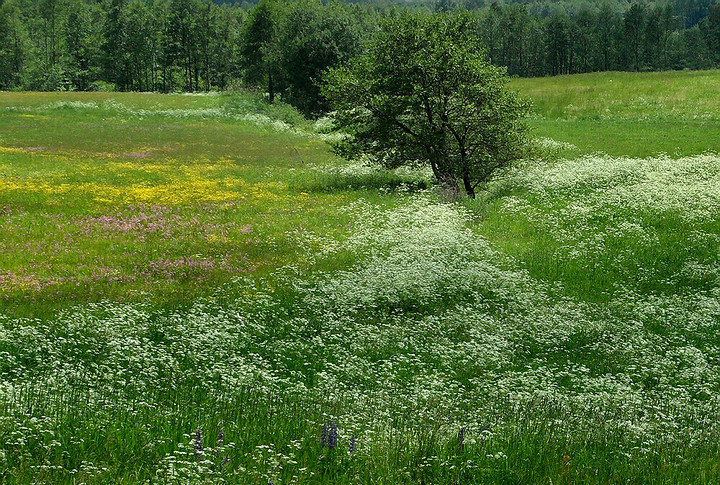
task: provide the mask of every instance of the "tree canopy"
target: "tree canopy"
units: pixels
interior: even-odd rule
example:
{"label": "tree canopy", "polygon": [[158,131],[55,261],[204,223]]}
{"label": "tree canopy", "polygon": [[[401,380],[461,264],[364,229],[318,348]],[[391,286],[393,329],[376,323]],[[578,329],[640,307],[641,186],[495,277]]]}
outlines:
{"label": "tree canopy", "polygon": [[528,104],[506,88],[507,75],[504,68],[492,66],[474,38],[471,19],[463,15],[420,15],[406,12],[397,17],[385,20],[380,31],[367,45],[365,53],[353,59],[348,66],[333,69],[328,72],[323,92],[334,109],[337,127],[350,135],[336,146],[338,152],[346,157],[366,156],[390,168],[406,164],[421,163],[428,164],[443,187],[453,195],[459,194],[459,180],[468,196],[475,197],[475,188],[497,170],[519,157],[523,149],[527,129],[524,119],[528,111]]}
{"label": "tree canopy", "polygon": [[449,16],[465,10],[474,20],[474,29],[492,64],[506,66],[510,76],[539,76],[613,70],[711,69],[720,67],[720,17],[716,0],[686,0],[631,2],[624,0],[403,0],[274,0],[221,2],[209,0],[0,0],[0,90],[105,90],[166,92],[231,89],[243,85],[266,92],[268,99],[289,102],[308,115],[314,116],[327,108],[317,86],[324,69],[344,64],[361,50],[361,41],[376,34],[380,20],[407,9],[424,16],[436,9]]}

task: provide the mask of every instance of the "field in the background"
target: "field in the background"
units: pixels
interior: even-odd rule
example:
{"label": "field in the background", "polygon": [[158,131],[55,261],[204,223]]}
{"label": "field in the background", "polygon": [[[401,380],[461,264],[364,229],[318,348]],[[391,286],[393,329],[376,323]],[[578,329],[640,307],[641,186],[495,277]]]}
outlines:
{"label": "field in the background", "polygon": [[696,71],[692,72],[667,72],[645,73],[610,72],[536,79],[514,79],[510,86],[533,99],[537,116],[532,124],[538,135],[575,145],[577,153],[603,152],[615,156],[647,157],[662,154],[680,156],[720,150],[720,71]]}
{"label": "field in the background", "polygon": [[287,106],[269,107],[247,95],[167,96],[144,94],[0,94],[0,483],[466,484],[607,483],[714,484],[720,479],[720,156],[714,153],[720,100],[712,96],[714,73],[610,74],[513,81],[513,86],[533,98],[538,114],[532,121],[539,155],[497,176],[475,201],[442,202],[424,170],[389,173],[334,158],[328,148],[327,120],[305,121]]}

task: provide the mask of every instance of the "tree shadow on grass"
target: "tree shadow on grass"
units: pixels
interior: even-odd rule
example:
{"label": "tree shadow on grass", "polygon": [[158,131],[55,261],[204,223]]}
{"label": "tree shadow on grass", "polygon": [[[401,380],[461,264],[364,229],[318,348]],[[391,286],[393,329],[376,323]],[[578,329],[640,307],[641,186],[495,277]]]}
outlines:
{"label": "tree shadow on grass", "polygon": [[325,193],[332,193],[350,191],[376,190],[383,192],[393,192],[398,191],[410,193],[424,191],[433,185],[428,179],[399,175],[390,171],[374,171],[369,173],[356,174],[328,173],[315,174],[312,178],[302,181],[299,186],[302,190]]}

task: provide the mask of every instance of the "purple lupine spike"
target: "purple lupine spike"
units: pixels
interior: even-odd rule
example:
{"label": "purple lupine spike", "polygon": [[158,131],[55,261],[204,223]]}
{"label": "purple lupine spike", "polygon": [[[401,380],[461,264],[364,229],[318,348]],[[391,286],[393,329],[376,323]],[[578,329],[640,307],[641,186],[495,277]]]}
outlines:
{"label": "purple lupine spike", "polygon": [[330,426],[330,430],[328,438],[328,447],[332,450],[336,448],[338,439],[338,430],[337,425],[335,421],[331,421]]}
{"label": "purple lupine spike", "polygon": [[194,443],[195,455],[196,459],[200,460],[203,454],[203,439],[202,432],[201,428],[198,428],[195,433],[195,436],[193,441]]}
{"label": "purple lupine spike", "polygon": [[348,452],[351,454],[355,452],[357,443],[356,441],[356,437],[354,436],[352,436],[350,440],[349,445]]}
{"label": "purple lupine spike", "polygon": [[324,424],[322,428],[321,435],[321,444],[320,442],[321,447],[326,447],[328,444],[328,440],[329,434],[328,425]]}
{"label": "purple lupine spike", "polygon": [[224,428],[221,428],[218,434],[216,441],[216,446],[214,451],[215,457],[219,457],[219,456],[223,449],[224,443]]}
{"label": "purple lupine spike", "polygon": [[458,448],[462,450],[464,448],[464,444],[466,428],[465,426],[464,426],[459,429],[457,437]]}

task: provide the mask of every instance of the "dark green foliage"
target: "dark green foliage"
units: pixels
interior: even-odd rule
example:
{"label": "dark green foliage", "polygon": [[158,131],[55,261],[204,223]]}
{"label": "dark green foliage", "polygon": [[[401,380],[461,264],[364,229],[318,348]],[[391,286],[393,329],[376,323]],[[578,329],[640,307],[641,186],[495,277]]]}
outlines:
{"label": "dark green foliage", "polygon": [[708,18],[707,16],[701,25],[701,28],[705,37],[707,45],[712,53],[713,61],[717,63],[720,62],[720,5],[714,5],[710,7]]}
{"label": "dark green foliage", "polygon": [[126,24],[123,10],[126,0],[110,0],[107,6],[106,16],[104,30],[104,42],[102,47],[103,55],[104,80],[114,83],[121,89],[125,88],[129,83],[127,76],[128,71],[125,52],[125,41],[126,35],[125,30]]}
{"label": "dark green foliage", "polygon": [[78,90],[88,90],[92,81],[98,78],[99,72],[100,47],[102,39],[102,12],[97,6],[79,1],[75,1],[66,21],[65,36],[65,44],[67,51],[67,59],[66,63],[72,84]]}
{"label": "dark green foliage", "polygon": [[325,7],[318,3],[310,1],[298,2],[290,11],[284,24],[280,37],[278,57],[283,87],[287,100],[308,115],[316,114],[326,108],[325,101],[321,98],[319,85],[323,71],[329,68],[344,64],[359,51],[360,34],[358,25],[341,5],[334,2]]}
{"label": "dark green foliage", "polygon": [[507,67],[509,75],[525,77],[605,71],[629,71],[720,68],[720,16],[716,2],[709,0],[680,0],[647,2],[566,0],[551,1],[429,0],[313,0],[233,2],[202,0],[3,0],[0,4],[0,89],[49,90],[92,90],[99,85],[123,91],[208,91],[243,84],[260,89],[271,103],[278,96],[311,116],[328,108],[319,93],[318,82],[324,69],[341,65],[360,52],[360,45],[377,31],[380,20],[403,9],[427,16],[436,9],[442,16],[468,10],[478,39],[472,41],[484,44],[491,63]]}
{"label": "dark green foliage", "polygon": [[18,85],[22,75],[22,71],[26,47],[26,40],[24,27],[21,21],[21,13],[15,1],[10,0],[5,2],[0,2],[0,89],[6,89]]}
{"label": "dark green foliage", "polygon": [[153,18],[140,0],[132,0],[124,9],[123,59],[125,70],[122,87],[131,90],[146,91],[152,89],[152,81],[150,73],[152,72],[154,59],[153,52]]}
{"label": "dark green foliage", "polygon": [[253,10],[244,26],[243,35],[243,42],[241,48],[241,55],[245,67],[244,78],[248,84],[266,85],[270,103],[273,103],[275,95],[275,63],[273,58],[274,46],[276,42],[279,17],[279,6],[268,0],[263,0]]}
{"label": "dark green foliage", "polygon": [[645,26],[646,8],[645,4],[637,3],[631,6],[624,18],[625,37],[627,41],[628,56],[633,70],[639,71],[641,64],[642,40],[643,31]]}
{"label": "dark green foliage", "polygon": [[546,36],[547,56],[549,72],[551,75],[566,74],[571,72],[571,35],[570,22],[567,16],[563,14],[552,16],[546,25]]}
{"label": "dark green foliage", "polygon": [[505,71],[489,64],[471,30],[471,17],[465,16],[404,14],[384,22],[380,31],[366,48],[366,53],[357,58],[346,68],[330,70],[323,92],[336,112],[335,117],[338,128],[351,136],[337,145],[338,152],[348,157],[367,156],[389,168],[419,162],[430,166],[435,176],[452,195],[458,193],[458,180],[462,181],[466,193],[474,198],[476,185],[486,181],[493,172],[519,156],[523,146],[526,129],[523,120],[528,106],[505,88]]}
{"label": "dark green foliage", "polygon": [[199,2],[192,0],[171,0],[168,28],[169,46],[169,56],[176,67],[180,88],[185,91],[193,91],[199,89],[199,60],[197,23]]}
{"label": "dark green foliage", "polygon": [[39,0],[37,4],[37,10],[44,28],[44,53],[48,64],[51,68],[55,67],[59,59],[60,51],[59,39],[60,17],[65,6],[63,0]]}

